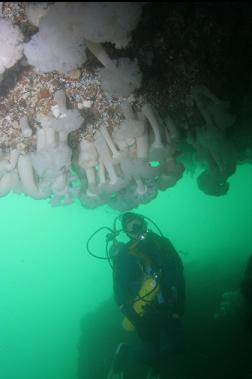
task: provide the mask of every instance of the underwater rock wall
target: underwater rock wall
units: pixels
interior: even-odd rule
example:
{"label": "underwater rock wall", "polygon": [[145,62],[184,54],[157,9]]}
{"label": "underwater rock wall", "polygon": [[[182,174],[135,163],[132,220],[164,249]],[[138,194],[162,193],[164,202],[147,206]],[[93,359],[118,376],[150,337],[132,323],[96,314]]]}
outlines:
{"label": "underwater rock wall", "polygon": [[[1,44],[0,75],[0,197],[12,192],[23,193],[35,199],[49,199],[53,206],[70,203],[77,197],[84,207],[94,208],[104,203],[123,212],[154,199],[159,192],[176,185],[186,171],[193,173],[197,167],[203,168],[201,174],[196,178],[199,188],[207,194],[217,196],[224,195],[229,189],[228,179],[235,171],[237,164],[252,161],[251,100],[251,71],[241,72],[241,79],[237,78],[237,66],[250,63],[244,53],[247,46],[243,39],[250,30],[251,15],[234,6],[228,12],[229,21],[223,24],[225,17],[225,5],[219,5],[220,16],[216,17],[214,5],[145,3],[36,3],[2,2],[0,17]],[[235,56],[230,55],[228,33],[239,37],[235,42],[239,47],[240,61],[235,61]],[[234,60],[235,69],[228,67],[224,76],[223,71],[230,58]],[[239,35],[235,27],[242,18],[243,27]]]}

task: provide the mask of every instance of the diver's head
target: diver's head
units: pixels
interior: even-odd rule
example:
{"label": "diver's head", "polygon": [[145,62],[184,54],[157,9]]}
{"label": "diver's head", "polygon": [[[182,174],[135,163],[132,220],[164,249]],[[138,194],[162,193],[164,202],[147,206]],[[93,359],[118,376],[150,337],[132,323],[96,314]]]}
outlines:
{"label": "diver's head", "polygon": [[145,238],[147,230],[147,226],[146,224],[143,216],[129,212],[123,214],[121,221],[123,230],[127,235],[130,239],[137,240],[141,240]]}

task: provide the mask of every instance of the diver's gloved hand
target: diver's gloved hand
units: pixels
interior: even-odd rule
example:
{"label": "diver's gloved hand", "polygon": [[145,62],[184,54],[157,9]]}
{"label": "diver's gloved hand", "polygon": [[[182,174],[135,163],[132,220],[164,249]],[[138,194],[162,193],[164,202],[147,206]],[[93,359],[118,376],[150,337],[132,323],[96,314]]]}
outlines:
{"label": "diver's gloved hand", "polygon": [[138,326],[141,321],[141,318],[136,312],[133,308],[132,306],[126,305],[122,305],[120,308],[122,312],[131,323],[136,327]]}
{"label": "diver's gloved hand", "polygon": [[139,337],[143,340],[149,340],[152,338],[153,332],[153,323],[149,320],[143,317],[138,315],[135,310],[131,306],[127,305],[124,305],[120,307],[122,312],[126,317],[133,325]]}
{"label": "diver's gloved hand", "polygon": [[160,312],[158,311],[153,311],[151,312],[146,312],[141,318],[143,323],[150,325],[152,327],[161,322],[162,316]]}
{"label": "diver's gloved hand", "polygon": [[139,321],[135,326],[137,333],[142,340],[151,340],[156,334],[156,328],[157,328],[159,324],[156,321],[156,319],[147,317],[141,317]]}

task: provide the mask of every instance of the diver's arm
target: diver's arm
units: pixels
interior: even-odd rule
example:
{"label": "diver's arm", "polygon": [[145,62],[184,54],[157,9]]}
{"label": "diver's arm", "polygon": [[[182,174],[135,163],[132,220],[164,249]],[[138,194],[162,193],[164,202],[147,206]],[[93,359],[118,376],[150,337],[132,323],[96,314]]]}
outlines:
{"label": "diver's arm", "polygon": [[136,327],[138,327],[141,322],[141,318],[140,317],[136,312],[132,306],[128,304],[121,304],[119,307],[119,308],[126,318]]}
{"label": "diver's arm", "polygon": [[126,295],[128,293],[127,292],[124,285],[123,274],[122,277],[120,275],[120,279],[114,280],[114,295],[115,301],[119,308],[119,309],[123,314],[135,327],[139,324],[140,318],[139,316],[134,309],[132,303],[129,303],[129,301]]}
{"label": "diver's arm", "polygon": [[173,309],[174,318],[178,318],[182,316],[184,312],[185,301],[186,297],[185,292],[185,284],[183,263],[179,255],[174,247],[170,241],[166,238],[164,238],[164,243],[165,249],[167,253],[167,260],[163,267],[163,282],[164,292],[166,292],[173,296],[174,300],[174,304]]}
{"label": "diver's arm", "polygon": [[120,285],[117,280],[115,283],[114,281],[114,295],[115,301],[119,309],[128,320],[137,328],[141,320],[139,315],[138,315],[134,309],[132,304],[128,302],[128,299],[126,298],[125,291]]}

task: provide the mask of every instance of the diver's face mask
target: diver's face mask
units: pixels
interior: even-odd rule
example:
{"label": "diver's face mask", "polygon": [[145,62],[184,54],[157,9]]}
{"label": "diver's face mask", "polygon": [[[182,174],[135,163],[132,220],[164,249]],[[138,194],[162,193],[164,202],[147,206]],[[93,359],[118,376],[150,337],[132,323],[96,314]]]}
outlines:
{"label": "diver's face mask", "polygon": [[126,234],[132,239],[138,240],[142,240],[145,239],[147,231],[147,228],[145,222],[140,219],[136,218],[127,223],[125,230]]}

